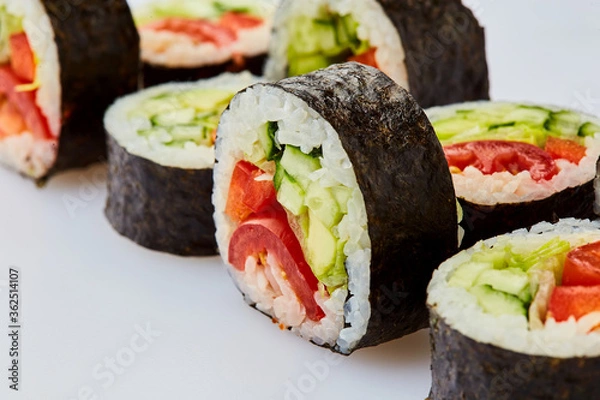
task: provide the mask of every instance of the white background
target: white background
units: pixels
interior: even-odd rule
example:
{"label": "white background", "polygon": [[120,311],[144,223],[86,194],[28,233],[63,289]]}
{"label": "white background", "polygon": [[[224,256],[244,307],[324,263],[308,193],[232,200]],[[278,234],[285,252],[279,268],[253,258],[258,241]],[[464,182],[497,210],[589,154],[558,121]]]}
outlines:
{"label": "white background", "polygon": [[[180,258],[147,250],[116,234],[102,215],[105,198],[105,167],[101,165],[82,171],[74,171],[55,177],[43,190],[9,170],[0,170],[0,399],[287,399],[424,399],[428,394],[430,383],[428,334],[426,330],[375,348],[360,350],[348,358],[336,356],[275,327],[269,319],[247,307],[234,287],[218,258]],[[558,104],[600,115],[600,2],[588,0],[494,0],[469,1],[485,27],[493,98]],[[17,395],[8,391],[8,339],[6,334],[8,307],[6,281],[9,265],[21,268],[22,322],[21,390]],[[146,347],[136,331],[149,325],[156,335]],[[105,363],[116,357],[129,366],[112,374]],[[132,339],[134,348],[147,347],[139,353],[132,352]]]}

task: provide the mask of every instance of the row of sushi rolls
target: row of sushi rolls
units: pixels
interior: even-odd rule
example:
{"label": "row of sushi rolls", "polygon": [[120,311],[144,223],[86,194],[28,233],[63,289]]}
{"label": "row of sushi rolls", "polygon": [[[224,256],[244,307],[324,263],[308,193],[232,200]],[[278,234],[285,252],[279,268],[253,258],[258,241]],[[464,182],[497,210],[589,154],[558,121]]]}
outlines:
{"label": "row of sushi rolls", "polygon": [[[154,0],[132,8],[123,0],[89,0],[62,8],[62,0],[0,0],[0,162],[41,184],[53,174],[108,159],[106,217],[117,232],[144,247],[183,256],[219,255],[245,301],[284,328],[322,347],[345,355],[430,327],[432,358],[431,399],[600,399],[600,222],[595,221],[596,166],[600,155],[600,118],[553,105],[490,101],[484,32],[473,13],[458,0],[432,1],[378,0]],[[450,36],[433,58],[425,38],[442,30]],[[401,302],[390,298],[390,292],[400,294]]]}

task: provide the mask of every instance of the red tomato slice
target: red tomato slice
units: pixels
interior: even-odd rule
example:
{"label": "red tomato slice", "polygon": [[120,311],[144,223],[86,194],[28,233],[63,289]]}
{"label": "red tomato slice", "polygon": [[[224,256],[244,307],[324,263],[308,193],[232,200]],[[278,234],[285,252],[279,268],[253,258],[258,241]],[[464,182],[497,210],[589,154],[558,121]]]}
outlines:
{"label": "red tomato slice", "polygon": [[228,258],[230,263],[237,269],[241,271],[245,269],[246,259],[250,256],[257,256],[262,253],[268,253],[275,256],[299,300],[304,306],[306,310],[306,317],[316,322],[326,315],[314,299],[314,294],[318,289],[318,282],[305,259],[299,242],[288,222],[286,213],[281,206],[275,205],[266,212],[252,217],[241,224],[233,234],[230,242]]}
{"label": "red tomato slice", "polygon": [[378,66],[375,57],[376,48],[372,48],[370,49],[364,53],[350,57],[347,61],[353,61],[361,63],[365,65],[375,67],[373,68],[378,68]]}
{"label": "red tomato slice", "polygon": [[235,41],[237,38],[235,31],[216,23],[205,20],[197,20],[182,18],[172,17],[159,20],[146,25],[142,28],[160,31],[168,31],[181,34],[186,35],[199,42],[210,42],[214,44],[218,47],[225,46]]}
{"label": "red tomato slice", "polygon": [[513,174],[528,170],[533,180],[548,180],[558,173],[558,167],[550,155],[541,149],[528,143],[507,141],[485,140],[450,145],[444,147],[445,156],[450,167],[456,167],[462,170],[470,165],[478,169],[485,174],[491,174],[495,172],[508,171]]}
{"label": "red tomato slice", "polygon": [[231,179],[225,212],[233,221],[238,222],[244,221],[253,213],[259,213],[268,208],[276,202],[276,192],[272,180],[256,180],[265,172],[247,161],[239,161],[234,168]]}
{"label": "red tomato slice", "polygon": [[595,311],[600,311],[600,286],[560,286],[555,288],[551,296],[548,309],[555,320],[559,322],[567,320],[571,315],[578,319],[585,315]]}
{"label": "red tomato slice", "polygon": [[578,164],[581,159],[586,155],[586,147],[581,145],[574,141],[566,139],[562,139],[550,136],[546,140],[545,150],[553,159],[565,159],[573,163]]}
{"label": "red tomato slice", "polygon": [[568,253],[565,260],[562,281],[562,285],[567,286],[591,286],[600,285],[600,241],[575,248]]}
{"label": "red tomato slice", "polygon": [[16,75],[26,83],[32,83],[35,79],[35,65],[34,56],[27,37],[25,33],[18,34],[10,35],[9,42],[11,57],[11,66]]}
{"label": "red tomato slice", "polygon": [[[16,75],[9,66],[2,66],[0,69],[0,93],[7,97],[8,101],[15,107],[16,107],[23,118],[28,129],[37,139],[46,139],[52,137],[48,124],[47,119],[42,115],[41,111],[35,102],[36,91],[16,92],[15,87],[24,83]],[[2,126],[0,126],[0,130],[4,130]]]}
{"label": "red tomato slice", "polygon": [[246,14],[227,11],[222,16],[220,20],[220,25],[227,28],[237,32],[241,29],[245,29],[252,28],[259,26],[263,23],[263,19]]}

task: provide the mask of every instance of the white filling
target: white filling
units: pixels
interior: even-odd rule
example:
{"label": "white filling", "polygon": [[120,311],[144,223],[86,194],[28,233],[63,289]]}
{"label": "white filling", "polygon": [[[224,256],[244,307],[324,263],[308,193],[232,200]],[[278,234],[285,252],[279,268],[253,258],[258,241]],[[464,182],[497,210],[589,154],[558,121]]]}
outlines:
{"label": "white filling", "polygon": [[[273,315],[299,335],[320,344],[334,345],[342,352],[349,352],[365,333],[370,315],[369,295],[371,246],[367,228],[366,208],[350,161],[333,127],[300,99],[280,89],[258,84],[235,96],[228,110],[222,116],[217,135],[217,162],[214,169],[214,181],[213,202],[215,209],[216,236],[221,254],[228,254],[229,242],[236,226],[224,212],[233,168],[237,161],[250,155],[258,144],[258,133],[267,121],[279,121],[278,139],[280,143],[298,146],[306,153],[319,146],[323,148],[322,168],[310,175],[311,179],[326,187],[341,184],[353,189],[353,194],[348,204],[348,211],[338,226],[339,240],[347,240],[344,251],[349,279],[348,289],[336,289],[329,299],[316,292],[316,299],[326,313],[326,317],[317,322],[304,319],[298,324],[298,301],[296,297],[284,295],[281,301],[272,296],[277,290],[265,273],[251,269],[241,272],[229,265],[229,271],[248,302]],[[293,311],[283,311],[283,305]],[[284,285],[278,283],[282,294]],[[276,267],[270,271],[275,275],[277,271]],[[257,290],[260,284],[264,291]],[[344,328],[344,322],[350,325]],[[278,316],[290,317],[284,319]]]}
{"label": "white filling", "polygon": [[[552,319],[548,319],[543,329],[529,330],[527,318],[523,316],[505,315],[497,317],[487,313],[478,305],[476,298],[465,289],[448,286],[447,281],[457,267],[471,258],[471,254],[481,248],[480,244],[462,252],[441,264],[434,274],[428,288],[427,304],[439,314],[450,327],[479,342],[487,343],[520,353],[553,357],[591,357],[600,356],[600,333],[586,333],[599,322],[597,312],[576,322],[574,318],[564,322],[557,323]],[[574,246],[600,240],[600,221],[581,221],[573,219],[564,219],[555,225],[544,222],[531,227],[531,233],[521,230],[505,235],[490,239],[484,242],[488,247],[493,244],[510,242],[521,247],[534,248],[557,236],[568,241]]]}
{"label": "white filling", "polygon": [[326,6],[332,11],[342,15],[350,15],[359,25],[357,31],[358,38],[362,40],[368,40],[372,47],[376,47],[375,59],[380,70],[405,89],[409,90],[408,77],[405,60],[405,54],[399,33],[378,2],[374,0],[307,0],[303,1],[289,0],[284,0],[276,14],[274,22],[274,34],[269,47],[269,57],[265,69],[266,78],[272,80],[278,80],[287,76],[287,48],[292,35],[289,29],[289,21],[299,15],[304,15],[310,17],[318,17],[321,6]]}
{"label": "white filling", "polygon": [[[61,105],[60,68],[54,32],[49,18],[40,0],[25,1],[21,0],[0,0],[0,6],[5,5],[9,13],[13,15],[23,17],[24,29],[37,60],[36,75],[38,80],[41,84],[36,94],[36,103],[48,121],[50,130],[54,137],[58,138],[61,128]],[[0,140],[0,161],[14,168],[35,178],[43,176],[46,172],[55,162],[57,151],[57,144],[56,140],[41,141],[33,139],[30,133],[26,132],[24,134]]]}
{"label": "white filling", "polygon": [[212,168],[214,161],[214,148],[188,142],[184,148],[169,147],[158,141],[151,141],[138,134],[138,130],[149,129],[151,125],[150,119],[131,116],[144,100],[163,94],[204,88],[230,90],[234,93],[258,81],[259,80],[248,72],[237,74],[224,73],[214,78],[188,83],[163,84],[124,97],[116,101],[108,110],[105,116],[104,122],[107,132],[123,147],[130,153],[150,160],[165,166],[184,168]]}

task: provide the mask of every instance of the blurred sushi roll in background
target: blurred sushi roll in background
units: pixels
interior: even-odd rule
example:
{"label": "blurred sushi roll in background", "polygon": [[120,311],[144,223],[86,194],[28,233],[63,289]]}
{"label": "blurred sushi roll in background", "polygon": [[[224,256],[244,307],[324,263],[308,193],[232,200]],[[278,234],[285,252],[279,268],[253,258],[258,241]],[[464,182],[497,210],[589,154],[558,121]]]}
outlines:
{"label": "blurred sushi roll in background", "polygon": [[217,75],[224,72],[237,72],[248,70],[256,75],[262,75],[263,66],[266,55],[273,16],[278,0],[154,0],[136,8],[134,12],[141,39],[141,50],[144,67],[144,82],[146,86],[173,81],[192,81]]}
{"label": "blurred sushi roll in background", "polygon": [[456,194],[464,213],[461,226],[466,231],[462,247],[468,247],[477,241],[520,228],[529,227],[541,221],[555,222],[559,217],[592,218],[595,197],[593,183],[596,171],[596,164],[600,154],[600,119],[573,111],[553,107],[501,102],[474,102],[430,109],[426,111],[443,146],[452,174]]}
{"label": "blurred sushi roll in background", "polygon": [[457,250],[457,209],[450,174],[440,145],[423,111],[409,94],[379,70],[356,63],[347,63],[270,84],[256,84],[237,94],[221,118],[217,135],[213,198],[218,248],[233,279],[247,302],[285,328],[314,343],[347,354],[361,347],[372,346],[413,332],[426,326],[425,289],[434,268]]}
{"label": "blurred sushi roll in background", "polygon": [[105,213],[110,223],[119,233],[148,248],[180,255],[216,255],[215,230],[212,216],[214,211],[211,201],[215,134],[220,115],[236,92],[258,81],[248,72],[237,74],[226,73],[214,78],[192,83],[163,84],[120,99],[106,112],[105,125],[108,136],[108,195]]}
{"label": "blurred sushi roll in background", "polygon": [[0,7],[0,162],[30,177],[40,180],[58,171],[87,165],[102,160],[106,152],[102,119],[106,108],[115,98],[137,90],[139,69],[139,38],[129,9],[125,0],[92,0],[78,3],[77,7],[68,6],[68,12],[62,0],[2,0]]}
{"label": "blurred sushi roll in background", "polygon": [[431,314],[432,364],[432,400],[461,399],[600,399],[600,223],[566,218],[555,225],[545,222],[534,226],[528,231],[522,230],[480,242],[443,263],[435,272],[428,289],[428,304]]}
{"label": "blurred sushi roll in background", "polygon": [[471,100],[489,99],[489,88],[484,33],[473,13],[458,0],[436,1],[358,0],[283,0],[276,14],[265,72],[266,79],[275,80],[290,76],[300,75],[335,63],[354,61],[379,68],[397,83],[408,90],[422,107],[427,107]]}

